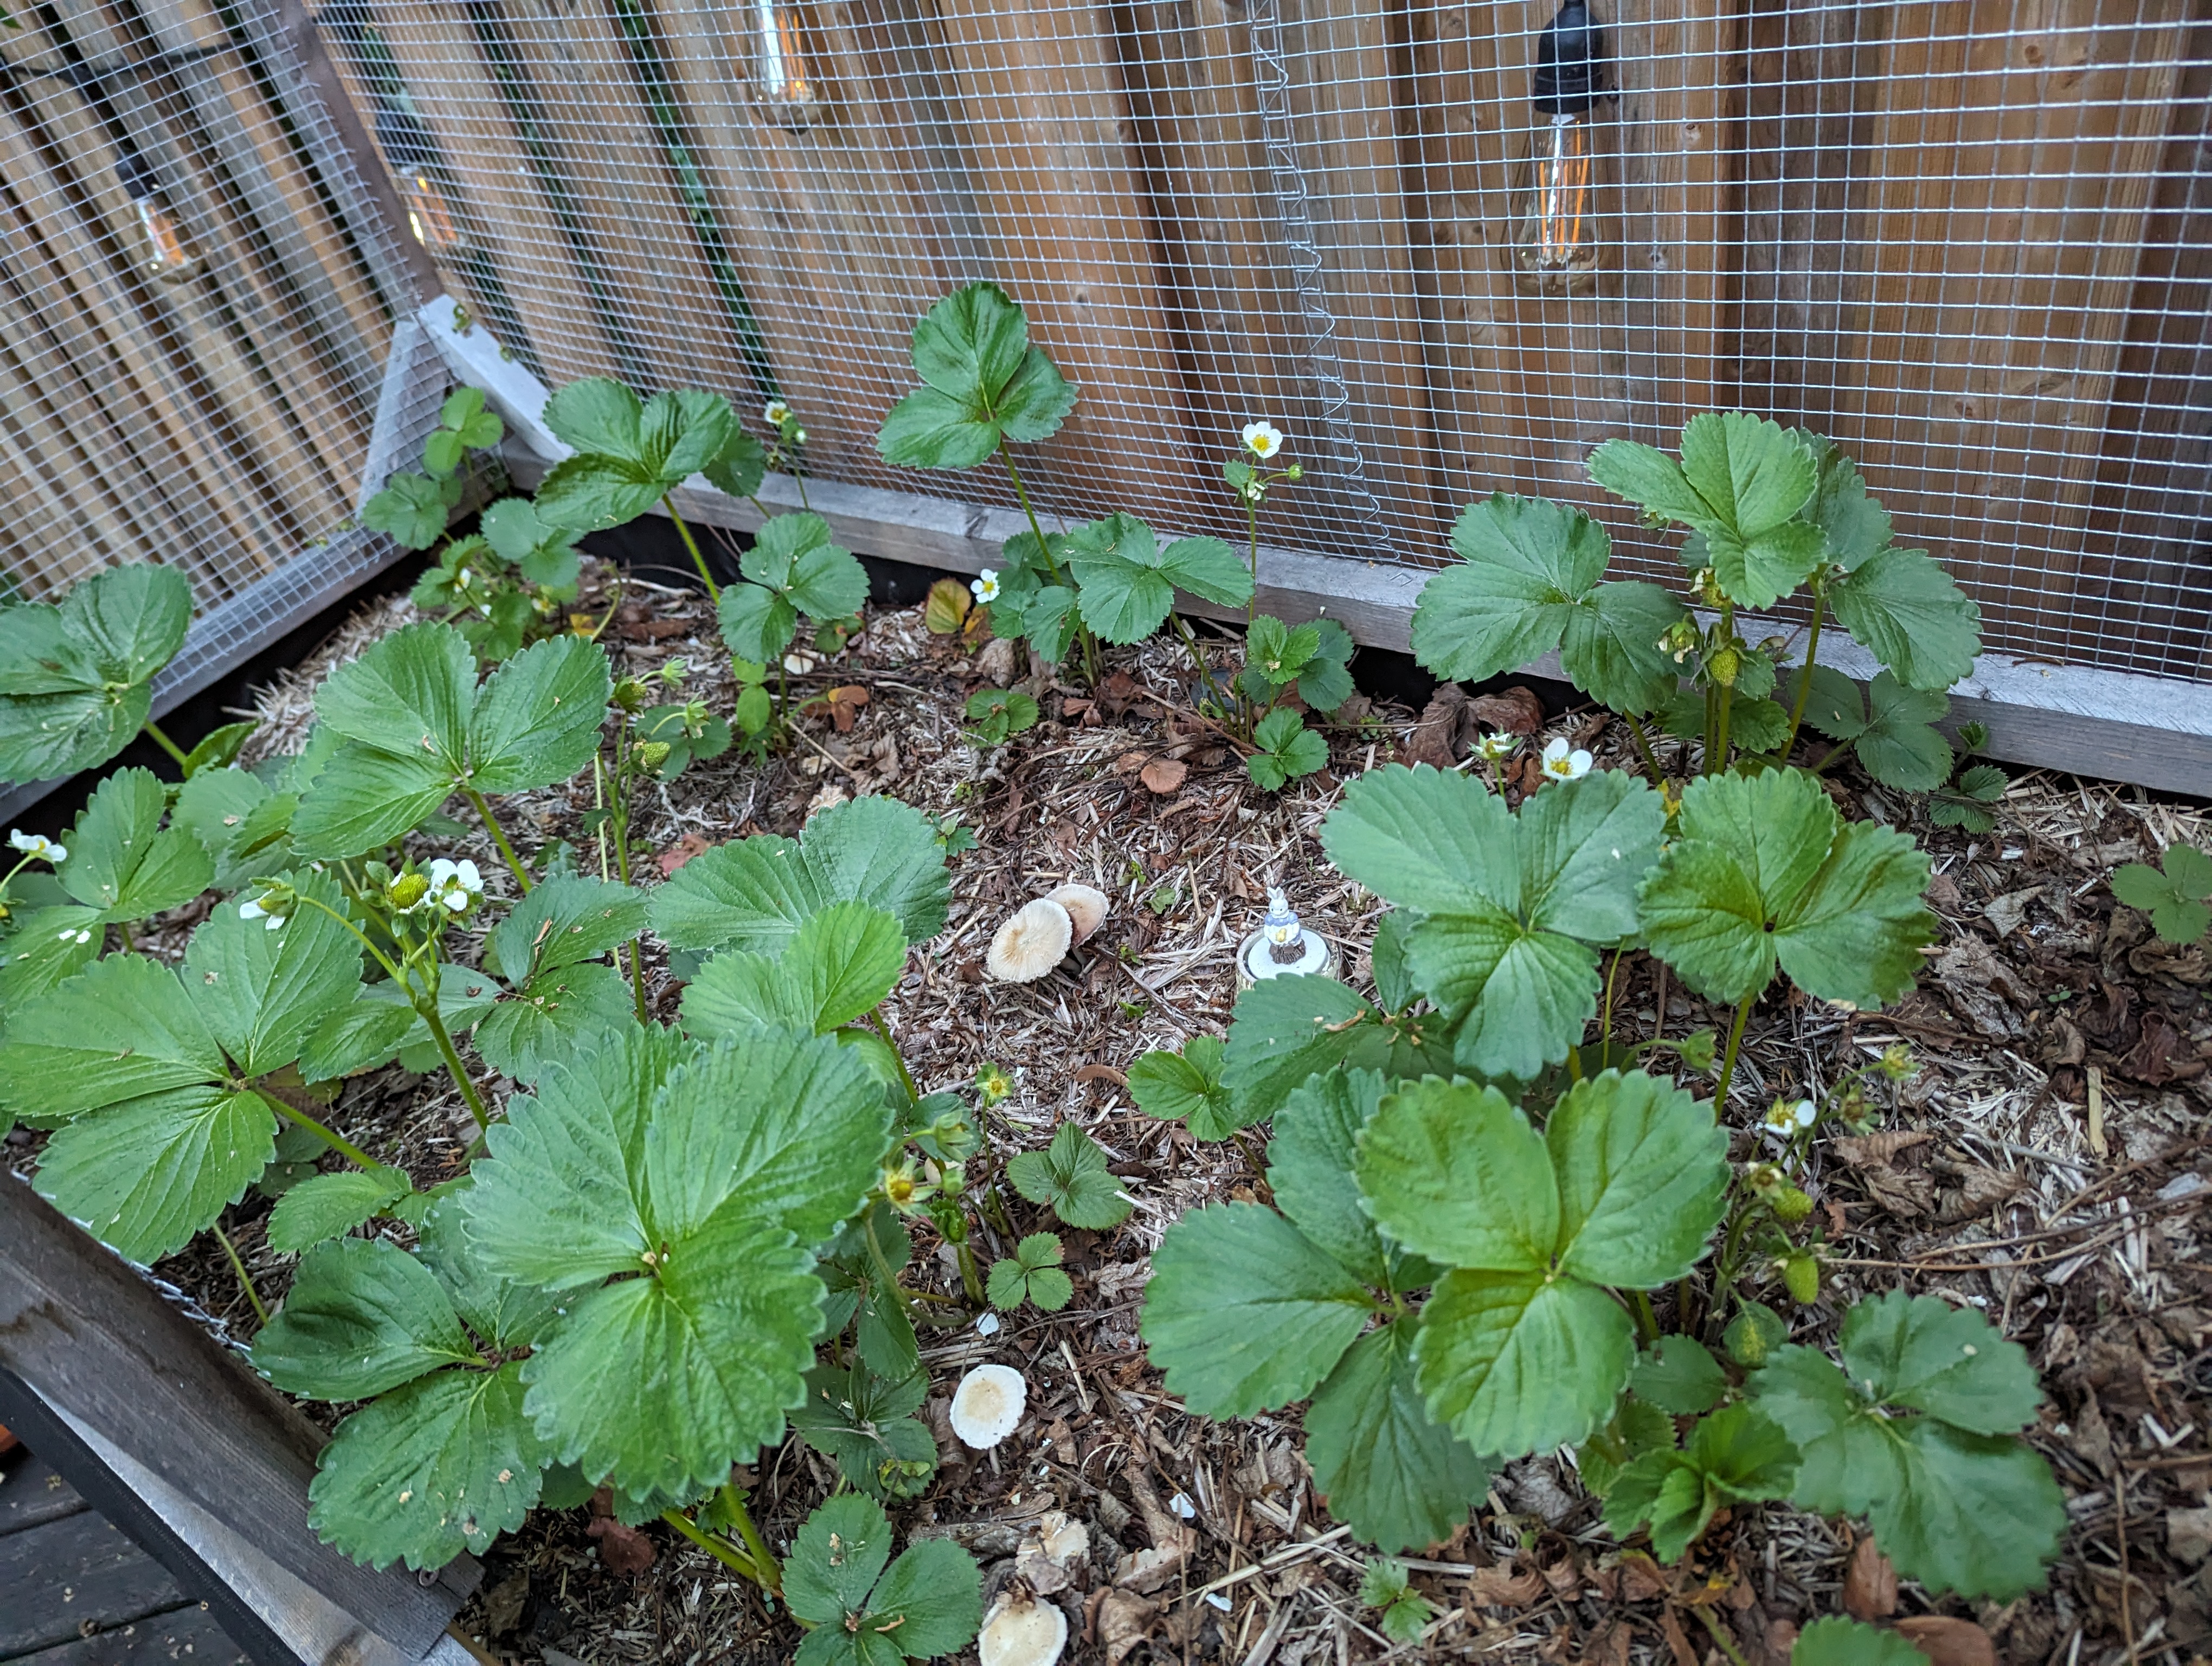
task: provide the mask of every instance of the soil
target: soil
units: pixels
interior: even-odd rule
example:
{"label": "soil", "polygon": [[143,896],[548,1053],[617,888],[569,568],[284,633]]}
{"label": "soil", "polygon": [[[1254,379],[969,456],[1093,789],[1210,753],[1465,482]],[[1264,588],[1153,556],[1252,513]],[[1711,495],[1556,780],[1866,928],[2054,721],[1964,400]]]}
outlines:
{"label": "soil", "polygon": [[[702,848],[758,830],[788,834],[840,796],[884,791],[975,829],[978,848],[954,858],[951,923],[918,950],[888,1010],[896,1037],[925,1091],[968,1084],[988,1061],[1017,1083],[988,1120],[999,1152],[1042,1146],[1060,1121],[1078,1121],[1106,1146],[1135,1212],[1112,1232],[1065,1232],[1076,1299],[1055,1316],[1024,1310],[988,1337],[962,1318],[923,1339],[943,1467],[926,1497],[893,1512],[902,1534],[956,1537],[1003,1584],[1024,1526],[1057,1509],[1087,1524],[1092,1558],[1065,1592],[1074,1661],[1316,1666],[1389,1659],[1717,1663],[1716,1625],[1749,1666],[1775,1666],[1807,1620],[1845,1610],[1902,1621],[1938,1659],[2086,1665],[2212,1654],[2212,1279],[2201,1219],[2212,1176],[2202,1135],[2212,1103],[2212,1018],[2205,949],[2163,946],[2105,884],[2113,866],[2212,832],[2203,810],[2071,777],[2020,774],[1986,836],[1928,827],[1919,806],[1838,770],[1831,788],[1846,813],[1901,824],[1931,851],[1942,934],[1919,990],[1894,1010],[1863,1013],[1778,994],[1754,1011],[1727,1116],[1743,1158],[1771,1100],[1810,1092],[1901,1039],[1920,1062],[1876,1135],[1823,1141],[1813,1186],[1836,1260],[1819,1304],[1790,1310],[1798,1341],[1826,1340],[1852,1298],[1899,1286],[1977,1309],[2029,1351],[2050,1396],[2032,1438],[2067,1492],[2072,1529],[2046,1590],[2006,1605],[1929,1600],[1843,1527],[1775,1505],[1723,1518],[1673,1573],[1608,1535],[1564,1453],[1510,1465],[1469,1526],[1408,1564],[1438,1616],[1420,1642],[1393,1645],[1357,1596],[1363,1557],[1310,1489],[1295,1414],[1218,1425],[1186,1415],[1143,1358],[1137,1328],[1149,1252],[1180,1213],[1211,1198],[1253,1195],[1255,1175],[1237,1144],[1203,1144],[1133,1110],[1123,1073],[1140,1052],[1224,1030],[1235,997],[1232,957],[1274,882],[1360,982],[1378,903],[1323,862],[1316,830],[1351,775],[1391,759],[1461,757],[1473,723],[1537,726],[1509,781],[1549,733],[1567,733],[1608,767],[1638,767],[1621,727],[1583,709],[1550,717],[1526,690],[1478,702],[1449,689],[1423,714],[1358,697],[1329,735],[1330,769],[1269,795],[1249,785],[1237,748],[1182,703],[1190,666],[1176,643],[1115,653],[1096,690],[1028,676],[1044,720],[999,748],[963,739],[964,696],[1027,666],[927,630],[917,609],[875,611],[851,646],[793,683],[811,701],[795,745],[763,765],[729,753],[643,795],[641,834],[665,872]],[[799,1633],[745,1582],[658,1524],[632,1535],[583,1511],[544,1511],[495,1547],[461,1629],[487,1659],[699,1665],[787,1661]],[[393,1067],[348,1082],[330,1115],[345,1135],[430,1184],[458,1168],[473,1128],[451,1084]],[[605,641],[633,675],[685,658],[691,692],[726,713],[734,697],[704,599],[599,571],[580,606],[615,606]],[[983,981],[983,945],[1008,912],[1065,879],[1095,885],[1114,902],[1104,928],[1046,979],[1018,988]],[[371,607],[261,698],[250,757],[298,746],[318,679],[414,611],[400,600]],[[961,1448],[944,1419],[952,1383],[984,1359],[1015,1365],[1030,1387],[1025,1423],[988,1456]],[[793,1438],[750,1472],[756,1517],[780,1549],[832,1484],[831,1466]],[[225,1261],[210,1248],[155,1268],[232,1344],[250,1338],[253,1318]],[[1679,1036],[1727,1019],[1633,957],[1620,969],[1622,1021]],[[504,802],[528,843],[568,836],[589,857],[589,781]],[[290,1263],[263,1242],[267,1201],[252,1194],[223,1222],[267,1299],[282,1295]],[[958,1298],[957,1272],[917,1223],[920,1285]],[[177,952],[205,901],[153,933],[155,952]],[[678,988],[653,966],[657,1015],[673,1018]],[[465,852],[499,885],[496,852],[461,841]],[[1053,1224],[1009,1194],[1018,1231]],[[984,1225],[984,1262],[1013,1248]]]}

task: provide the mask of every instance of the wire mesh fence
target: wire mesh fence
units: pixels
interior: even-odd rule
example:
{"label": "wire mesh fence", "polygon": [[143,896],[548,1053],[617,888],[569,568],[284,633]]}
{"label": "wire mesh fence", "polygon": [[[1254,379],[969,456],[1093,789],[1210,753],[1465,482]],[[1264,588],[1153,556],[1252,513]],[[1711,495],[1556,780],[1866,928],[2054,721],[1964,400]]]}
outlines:
{"label": "wire mesh fence", "polygon": [[[363,208],[351,158],[302,81],[275,12],[250,0],[54,0],[12,8],[13,27],[0,30],[0,573],[15,595],[41,596],[110,562],[154,559],[188,573],[201,611],[237,602],[261,580],[342,533],[353,519],[396,311],[410,305],[391,229]],[[254,622],[234,605],[234,621],[250,640]]]}
{"label": "wire mesh fence", "polygon": [[[331,0],[318,22],[420,239],[472,313],[546,382],[594,372],[799,407],[811,471],[854,483],[1008,502],[1000,479],[902,475],[875,457],[874,428],[908,380],[908,331],[932,300],[971,277],[1002,283],[1084,396],[1030,472],[1061,515],[1131,508],[1174,531],[1243,529],[1217,471],[1246,420],[1276,421],[1307,477],[1266,506],[1269,543],[1369,562],[1436,562],[1458,508],[1492,489],[1548,493],[1605,517],[1630,567],[1662,573],[1674,556],[1586,482],[1582,459],[1613,434],[1665,441],[1698,409],[1744,406],[1826,433],[1860,457],[1905,541],[1935,550],[1982,601],[1990,647],[2072,665],[2205,677],[2212,617],[2212,4],[2195,0],[1593,0],[1603,64],[1587,100],[1538,87],[1559,0]],[[0,42],[8,229],[6,560],[32,587],[79,545],[187,562],[213,586],[315,537],[351,509],[380,335],[360,225],[331,210],[294,127],[252,115],[252,10],[214,0],[57,0]],[[235,275],[168,286],[139,271],[149,177],[196,240],[240,251]]]}

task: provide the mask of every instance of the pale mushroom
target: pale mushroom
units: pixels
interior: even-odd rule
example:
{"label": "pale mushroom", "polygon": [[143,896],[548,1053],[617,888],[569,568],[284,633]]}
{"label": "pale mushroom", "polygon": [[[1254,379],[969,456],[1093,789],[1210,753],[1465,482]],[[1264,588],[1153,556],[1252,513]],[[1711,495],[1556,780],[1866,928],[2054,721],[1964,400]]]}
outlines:
{"label": "pale mushroom", "polygon": [[1077,883],[1062,884],[1047,894],[1047,900],[1059,903],[1069,915],[1073,926],[1073,943],[1079,946],[1097,932],[1108,915],[1110,903],[1104,893],[1091,886]]}
{"label": "pale mushroom", "polygon": [[969,1447],[982,1450],[996,1446],[1018,1427],[1026,1406],[1026,1383],[1021,1373],[1004,1365],[985,1364],[970,1370],[957,1385],[949,1413],[953,1432]]}
{"label": "pale mushroom", "polygon": [[1039,1595],[1049,1595],[1070,1588],[1078,1566],[1089,1559],[1090,1538],[1086,1527],[1060,1511],[1048,1511],[1024,1538],[1017,1554],[1016,1574]]}
{"label": "pale mushroom", "polygon": [[997,1597],[978,1637],[980,1666],[1055,1666],[1067,1642],[1068,1623],[1064,1612],[1054,1603],[1004,1591]]}
{"label": "pale mushroom", "polygon": [[1000,927],[988,949],[985,964],[988,974],[1000,982],[1028,982],[1044,976],[1066,956],[1075,936],[1070,913],[1060,903],[1041,897],[1024,905]]}

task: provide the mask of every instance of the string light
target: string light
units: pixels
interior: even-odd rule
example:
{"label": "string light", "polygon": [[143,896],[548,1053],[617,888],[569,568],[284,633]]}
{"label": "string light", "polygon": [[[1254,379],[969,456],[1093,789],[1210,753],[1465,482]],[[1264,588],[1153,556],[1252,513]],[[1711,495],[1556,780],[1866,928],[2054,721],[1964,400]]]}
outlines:
{"label": "string light", "polygon": [[418,119],[398,108],[386,106],[375,117],[376,139],[385,155],[410,229],[418,242],[434,256],[452,253],[460,246],[463,240],[444,166],[432,139]]}
{"label": "string light", "polygon": [[166,283],[181,283],[199,272],[204,258],[195,250],[182,223],[167,198],[154,164],[142,154],[128,150],[120,155],[115,172],[118,185],[130,200],[142,234],[147,273]]}
{"label": "string light", "polygon": [[822,114],[826,106],[811,48],[811,30],[799,6],[787,0],[752,0],[752,78],[763,112],[778,125],[797,129],[809,125]]}
{"label": "string light", "polygon": [[1584,0],[1565,0],[1539,40],[1537,63],[1531,82],[1531,117],[1514,204],[1514,248],[1516,283],[1525,292],[1544,295],[1584,295],[1595,290],[1601,247],[1594,210],[1598,185],[1594,110],[1599,100],[1598,80],[1604,53],[1602,33],[1590,17]]}

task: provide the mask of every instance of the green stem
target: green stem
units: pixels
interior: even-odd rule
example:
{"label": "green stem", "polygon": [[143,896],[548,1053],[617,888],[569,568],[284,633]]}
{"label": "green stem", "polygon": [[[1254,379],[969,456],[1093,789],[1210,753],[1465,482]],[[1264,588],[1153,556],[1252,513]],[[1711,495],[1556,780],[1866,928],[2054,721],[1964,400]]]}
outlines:
{"label": "green stem", "polygon": [[1648,777],[1655,789],[1662,785],[1660,767],[1647,733],[1639,719],[1633,714],[1623,714],[1630,727],[1647,771]]}
{"label": "green stem", "polygon": [[1798,736],[1808,700],[1824,617],[1825,593],[1816,590],[1805,661],[1793,705],[1788,733],[1778,755],[1783,763],[1788,761]]}
{"label": "green stem", "polygon": [[1628,1292],[1633,1316],[1641,1339],[1647,1344],[1656,1341],[1661,1333],[1659,1325],[1648,1293],[1641,1289]]}
{"label": "green stem", "polygon": [[[617,769],[613,787],[614,802],[610,818],[615,829],[615,854],[620,882],[626,886],[631,882],[627,845],[629,772],[623,761],[626,757],[629,735],[629,715],[625,711],[618,720],[616,740]],[[632,938],[628,944],[635,1013],[641,1026],[648,1022],[639,939]],[[603,773],[595,757],[595,795],[604,802]],[[601,866],[604,879],[605,866],[603,827]]]}
{"label": "green stem", "polygon": [[393,982],[404,991],[410,987],[402,969],[387,957],[374,941],[368,937],[354,921],[316,898],[301,893],[295,893],[298,901],[317,909],[329,915],[354,934]]}
{"label": "green stem", "polygon": [[[1054,584],[1066,586],[1068,582],[1051,553],[1040,523],[1011,454],[1001,443],[998,453],[1005,465]],[[1084,651],[1087,676],[1094,686],[1098,680],[1097,641],[1089,627],[1078,616],[1077,634]]]}
{"label": "green stem", "polygon": [[243,1291],[256,1314],[258,1325],[264,1329],[270,1322],[270,1315],[233,1243],[217,1223],[210,1223],[210,1229],[228,1257]]}
{"label": "green stem", "polygon": [[1171,611],[1170,616],[1182,636],[1192,659],[1201,684],[1210,695],[1212,690],[1212,680],[1204,655],[1192,631],[1179,612]]}
{"label": "green stem", "polygon": [[188,763],[188,754],[173,742],[152,719],[149,718],[142,726],[144,732],[183,769]]}
{"label": "green stem", "polygon": [[866,1013],[866,1020],[890,1051],[898,1067],[902,1085],[912,1101],[918,1104],[922,1097],[914,1079],[889,1031],[879,1006]]}
{"label": "green stem", "polygon": [[1232,1137],[1244,1157],[1255,1177],[1265,1179],[1266,1169],[1262,1157],[1248,1139],[1242,1128],[1232,1131]]}
{"label": "green stem", "polygon": [[269,1090],[257,1085],[253,1090],[270,1109],[284,1119],[307,1129],[325,1143],[332,1150],[366,1171],[382,1167],[361,1149],[314,1118],[298,1110]]}
{"label": "green stem", "polygon": [[702,1530],[682,1511],[672,1509],[662,1513],[661,1519],[692,1542],[730,1568],[765,1588],[769,1583],[749,1559]]}
{"label": "green stem", "polygon": [[662,502],[692,559],[706,587],[711,600],[718,604],[721,589],[712,577],[702,552],[690,528],[674,506],[672,495],[665,495]]}
{"label": "green stem", "polygon": [[805,477],[794,457],[793,460],[792,477],[798,487],[802,503],[802,510],[811,511],[811,504],[806,489]]}
{"label": "green stem", "polygon": [[1256,618],[1257,563],[1257,521],[1256,503],[1248,497],[1247,501],[1249,567],[1253,589],[1251,597],[1248,600],[1248,631]]}
{"label": "green stem", "polygon": [[434,992],[427,1001],[416,1003],[416,1009],[430,1031],[448,1069],[480,1129],[488,1128],[491,1119],[486,1107],[471,1080],[438,1011]]}
{"label": "green stem", "polygon": [[[964,1291],[971,1301],[978,1304],[986,1304],[988,1301],[982,1276],[970,1242],[963,1240],[955,1245]],[[927,1295],[931,1292],[916,1292],[915,1294]]]}
{"label": "green stem", "polygon": [[1714,1101],[1716,1121],[1724,1116],[1728,1096],[1748,1015],[1759,993],[1755,989],[1739,1003],[1733,1020]]}
{"label": "green stem", "polygon": [[1818,775],[1852,749],[1850,743],[1838,742],[1831,745],[1828,751],[1816,763],[1810,766],[1810,773]]}
{"label": "green stem", "polygon": [[725,1483],[720,1493],[723,1506],[731,1517],[757,1570],[763,1584],[769,1590],[781,1590],[780,1563],[767,1547],[746,1506],[744,1494],[732,1483]]}
{"label": "green stem", "polygon": [[1705,774],[1725,774],[1727,768],[1727,757],[1733,702],[1733,686],[1723,686],[1719,690],[1717,736],[1713,751],[1708,757]]}
{"label": "green stem", "polygon": [[1749,1666],[1745,1657],[1733,1639],[1729,1635],[1709,1606],[1701,1606],[1693,1608],[1721,1648],[1729,1657],[1734,1666]]}
{"label": "green stem", "polygon": [[464,783],[461,789],[475,810],[525,896],[533,888],[516,853],[483,795],[472,786]]}

